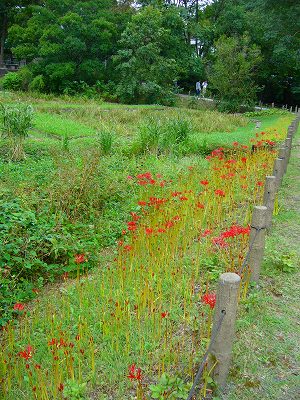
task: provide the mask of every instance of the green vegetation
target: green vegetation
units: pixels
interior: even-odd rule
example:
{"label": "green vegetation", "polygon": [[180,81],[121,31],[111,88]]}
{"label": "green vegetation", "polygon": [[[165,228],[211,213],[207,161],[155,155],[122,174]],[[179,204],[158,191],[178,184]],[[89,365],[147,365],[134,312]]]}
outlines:
{"label": "green vegetation", "polygon": [[[65,107],[62,99],[28,98],[34,103],[36,125],[31,130],[25,144],[26,160],[12,164],[6,156],[7,140],[1,140],[1,232],[1,323],[13,338],[0,357],[9,357],[9,366],[0,358],[1,373],[8,377],[9,392],[2,384],[3,397],[24,399],[35,389],[42,400],[50,396],[80,399],[113,395],[116,400],[135,392],[139,399],[144,393],[160,399],[166,389],[175,398],[186,396],[194,369],[202,354],[197,349],[205,350],[210,333],[211,309],[200,301],[207,287],[212,291],[218,274],[230,265],[238,267],[247,244],[247,224],[250,217],[249,205],[262,197],[261,181],[274,159],[272,148],[266,147],[252,154],[248,145],[254,140],[279,141],[283,136],[293,116],[277,114],[261,117],[263,133],[257,130],[254,123],[239,115],[224,115],[216,111],[205,111],[182,108],[152,107],[111,108],[93,101],[69,100]],[[232,245],[232,252],[215,252],[207,232],[213,230],[217,236],[237,221],[243,234]],[[57,284],[30,309],[23,302],[35,298],[45,283],[63,281],[58,290]],[[222,146],[210,162],[205,157],[217,146]],[[11,108],[17,95],[3,94],[2,100],[9,100]],[[27,379],[25,358],[33,372],[32,378]],[[205,373],[203,393],[212,379]],[[194,317],[200,313],[204,318],[200,328]],[[248,175],[246,187],[243,175],[233,173],[236,169]],[[131,364],[129,374],[136,383],[124,379]],[[143,385],[136,377],[142,367]],[[19,322],[7,323],[15,316],[20,316]],[[220,179],[221,159],[225,178]],[[190,291],[197,281],[200,289]],[[11,382],[18,375],[20,384]],[[289,259],[285,258],[285,268],[289,268]]]}

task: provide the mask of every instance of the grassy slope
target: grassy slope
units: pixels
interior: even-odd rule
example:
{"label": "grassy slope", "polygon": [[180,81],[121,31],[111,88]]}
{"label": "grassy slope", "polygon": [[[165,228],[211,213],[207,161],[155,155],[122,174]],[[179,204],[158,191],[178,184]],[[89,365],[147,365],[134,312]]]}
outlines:
{"label": "grassy slope", "polygon": [[[287,173],[285,177],[279,195],[279,204],[282,208],[275,218],[271,234],[267,238],[266,253],[260,291],[253,291],[243,306],[238,324],[238,340],[235,347],[235,352],[228,393],[222,398],[228,400],[250,400],[254,398],[262,400],[280,400],[284,399],[293,400],[300,399],[300,378],[299,374],[300,352],[300,328],[299,324],[300,282],[299,262],[300,256],[300,183],[299,175],[300,167],[299,139],[300,128],[294,142],[294,149]],[[284,273],[280,271],[280,262],[276,260],[280,254],[286,255],[294,269],[291,273]]]}

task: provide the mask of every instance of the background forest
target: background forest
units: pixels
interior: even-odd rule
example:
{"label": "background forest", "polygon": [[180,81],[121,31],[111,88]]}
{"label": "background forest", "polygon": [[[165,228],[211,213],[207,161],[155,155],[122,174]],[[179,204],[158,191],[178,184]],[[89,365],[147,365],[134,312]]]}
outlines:
{"label": "background forest", "polygon": [[1,42],[0,65],[8,59],[26,60],[26,65],[16,73],[7,74],[2,83],[5,89],[25,90],[72,95],[81,94],[91,97],[99,95],[106,100],[130,103],[151,103],[172,104],[176,92],[194,93],[195,82],[207,80],[210,93],[217,99],[221,100],[220,106],[223,110],[236,111],[242,105],[250,106],[258,99],[264,102],[295,105],[300,103],[300,3],[295,0],[216,0],[207,1],[195,0],[144,0],[140,1],[92,0],[81,1],[65,0],[40,0],[32,1],[2,0],[0,6],[0,24]]}

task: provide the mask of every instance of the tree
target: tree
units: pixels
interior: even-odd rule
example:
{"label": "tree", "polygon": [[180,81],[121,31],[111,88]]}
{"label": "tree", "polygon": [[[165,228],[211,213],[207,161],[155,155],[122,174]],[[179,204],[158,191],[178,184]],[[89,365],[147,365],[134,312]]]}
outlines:
{"label": "tree", "polygon": [[[115,64],[120,76],[119,82],[117,88],[117,93],[122,101],[133,103],[134,102],[145,103],[143,102],[158,103],[165,102],[170,96],[173,84],[178,75],[179,67],[175,59],[179,44],[172,34],[172,28],[167,29],[164,25],[166,24],[162,11],[151,6],[150,5],[134,16],[123,33],[119,43],[120,49],[115,57]],[[172,44],[175,39],[175,46]]]}
{"label": "tree", "polygon": [[4,49],[5,49],[8,30],[9,28],[18,17],[20,14],[25,15],[27,10],[31,5],[39,2],[38,0],[34,1],[26,0],[1,0],[0,7],[0,28],[1,26],[0,35],[0,67],[4,62]]}
{"label": "tree", "polygon": [[108,74],[108,66],[112,56],[116,51],[116,42],[120,36],[119,25],[122,26],[121,19],[128,20],[132,12],[129,8],[118,6],[115,0],[92,0],[76,2],[69,0],[45,0],[43,4],[32,7],[32,14],[25,24],[14,24],[9,31],[9,37],[13,53],[19,58],[25,58],[31,62],[30,67],[34,77],[42,75],[45,86],[45,90],[53,92],[62,92],[78,86],[81,81],[89,85],[93,85],[99,80],[104,81]]}
{"label": "tree", "polygon": [[255,69],[261,60],[260,51],[256,46],[250,46],[248,38],[244,37],[240,40],[236,38],[223,36],[216,42],[215,48],[214,61],[209,75],[209,79],[212,89],[216,95],[217,99],[220,100],[219,106],[221,110],[233,112],[249,107],[253,106],[256,96],[257,87],[254,82],[254,75]]}

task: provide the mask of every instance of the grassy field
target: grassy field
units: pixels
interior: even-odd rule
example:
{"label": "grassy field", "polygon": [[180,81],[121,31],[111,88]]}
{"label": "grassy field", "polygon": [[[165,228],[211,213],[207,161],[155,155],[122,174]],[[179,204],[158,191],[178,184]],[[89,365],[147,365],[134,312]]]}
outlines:
{"label": "grassy field", "polygon": [[[184,398],[199,360],[207,345],[210,333],[211,309],[202,302],[202,295],[213,291],[219,272],[239,269],[248,241],[248,227],[253,203],[261,204],[264,176],[271,171],[276,143],[281,141],[293,116],[288,113],[254,115],[248,118],[238,115],[225,115],[213,110],[115,105],[80,100],[30,97],[20,94],[0,93],[0,102],[10,105],[20,101],[33,105],[35,112],[34,126],[25,145],[27,157],[23,162],[13,163],[8,161],[8,145],[4,139],[0,144],[0,184],[2,228],[1,257],[1,324],[5,327],[4,350],[0,359],[0,370],[6,379],[0,382],[4,399],[103,399],[155,398],[155,392],[171,391],[169,398]],[[222,234],[234,235],[235,239],[225,244]],[[8,320],[19,315],[19,321],[7,324]],[[27,299],[34,299],[30,306],[22,306]],[[254,127],[258,118],[262,124],[259,130]],[[138,367],[142,367],[143,380],[139,379]],[[44,288],[44,284],[50,281],[54,285]],[[196,318],[202,314],[201,324]],[[207,394],[205,385],[201,394]]]}

